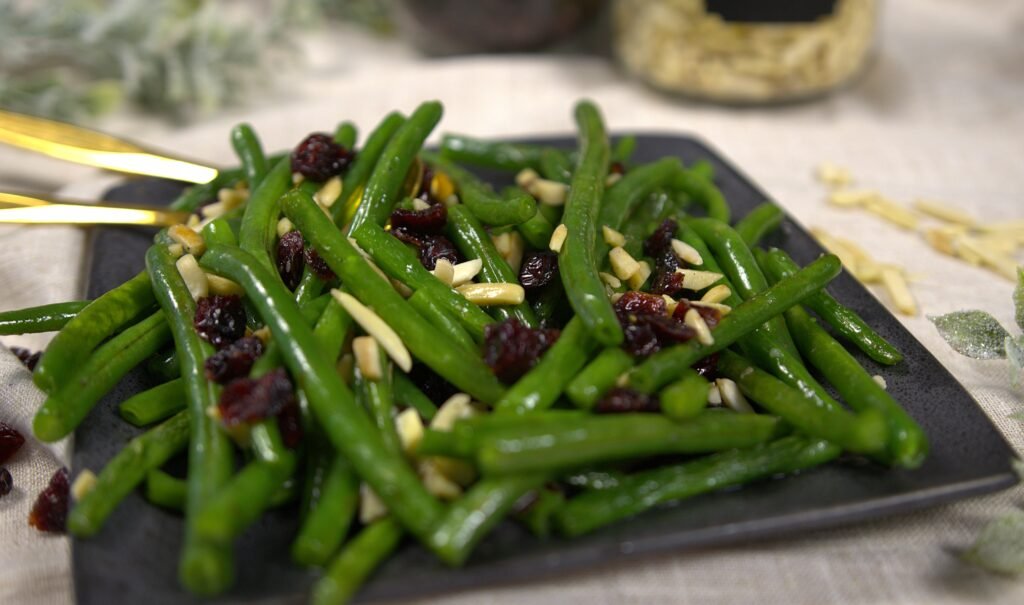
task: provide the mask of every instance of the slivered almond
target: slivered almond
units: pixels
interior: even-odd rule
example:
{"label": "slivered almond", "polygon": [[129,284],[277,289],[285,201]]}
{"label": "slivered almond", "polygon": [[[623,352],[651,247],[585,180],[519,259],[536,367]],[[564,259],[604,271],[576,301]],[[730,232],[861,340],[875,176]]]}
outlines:
{"label": "slivered almond", "polygon": [[454,265],[453,270],[453,275],[452,286],[457,287],[467,283],[473,280],[478,275],[482,268],[482,261],[479,259],[473,259]]}
{"label": "slivered almond", "polygon": [[719,312],[721,316],[729,315],[733,308],[728,305],[717,303],[712,303],[701,301],[688,301],[693,306],[713,309]]}
{"label": "slivered almond", "polygon": [[292,182],[294,185],[298,185],[305,181],[305,176],[298,172],[292,172]]}
{"label": "slivered almond", "polygon": [[632,276],[628,280],[630,288],[635,291],[640,290],[652,273],[651,265],[646,260],[641,260],[639,263],[640,267],[638,271]]}
{"label": "slivered almond", "polygon": [[167,246],[168,251],[173,257],[177,258],[181,256],[185,253],[184,246],[178,243],[174,243]]}
{"label": "slivered almond", "polygon": [[708,271],[689,269],[676,269],[677,272],[683,274],[683,287],[688,290],[699,291],[711,286],[723,278],[722,274]]}
{"label": "slivered almond", "polygon": [[568,234],[567,227],[563,224],[559,224],[553,231],[549,243],[549,250],[559,253]]}
{"label": "slivered almond", "polygon": [[511,305],[522,303],[525,298],[525,291],[521,285],[509,283],[467,283],[456,288],[466,299],[480,306]]}
{"label": "slivered almond", "polygon": [[873,375],[872,377],[873,381],[877,383],[883,390],[887,389],[887,383],[884,377],[880,375]]}
{"label": "slivered almond", "polygon": [[412,358],[407,348],[395,331],[372,310],[350,295],[337,289],[332,289],[331,294],[345,309],[357,324],[371,336],[375,338],[378,343],[404,372],[410,372],[412,365]]}
{"label": "slivered almond", "polygon": [[525,249],[525,242],[520,233],[513,231],[507,233],[508,246],[507,253],[503,257],[514,273],[518,275],[521,267]]}
{"label": "slivered almond", "polygon": [[418,198],[413,200],[412,205],[414,211],[421,211],[430,209],[430,204],[423,200]]}
{"label": "slivered almond", "polygon": [[205,273],[200,267],[194,256],[190,254],[185,254],[176,261],[176,266],[188,289],[194,300],[205,297],[209,294],[209,284]]}
{"label": "slivered almond", "polygon": [[530,168],[525,168],[515,175],[515,183],[520,187],[527,190],[531,184],[540,178],[540,175],[534,170]]}
{"label": "slivered almond", "polygon": [[708,405],[717,406],[722,405],[722,400],[720,391],[716,383],[712,383],[709,389],[707,400]]}
{"label": "slivered almond", "polygon": [[683,241],[673,238],[671,241],[671,246],[676,256],[691,265],[699,266],[703,265],[703,259],[698,250]]}
{"label": "slivered almond", "polygon": [[678,301],[667,294],[663,294],[662,297],[665,302],[666,306],[666,315],[670,317],[674,315],[675,310],[678,305]]}
{"label": "slivered almond", "polygon": [[271,339],[272,335],[270,330],[268,326],[263,326],[256,330],[251,333],[251,335],[261,340],[266,345]]}
{"label": "slivered almond", "polygon": [[314,200],[323,207],[327,208],[331,208],[341,196],[343,184],[340,176],[333,176],[325,182],[323,186],[314,194]]}
{"label": "slivered almond", "polygon": [[900,312],[907,315],[917,315],[917,305],[899,268],[890,265],[886,265],[881,268],[881,281],[888,292],[896,309]]}
{"label": "slivered almond", "polygon": [[277,224],[276,231],[279,238],[284,236],[295,229],[294,225],[291,220],[286,217],[282,217]]}
{"label": "slivered almond", "polygon": [[527,187],[528,192],[540,202],[548,206],[562,206],[566,202],[568,191],[568,186],[563,183],[546,179],[538,178]]}
{"label": "slivered almond", "polygon": [[684,323],[695,331],[697,340],[701,345],[710,346],[714,344],[714,339],[708,326],[704,319],[696,309],[691,308],[684,314]]}
{"label": "slivered almond", "polygon": [[70,491],[73,498],[76,502],[81,500],[90,492],[95,488],[97,481],[97,476],[90,469],[86,468],[79,473],[72,485]]}
{"label": "slivered almond", "polygon": [[617,277],[609,273],[605,272],[599,272],[599,276],[604,283],[608,286],[612,288],[617,288],[621,287],[622,281]]}
{"label": "slivered almond", "polygon": [[219,295],[244,295],[244,290],[238,283],[223,277],[210,273],[206,273],[206,277],[210,294]]}
{"label": "slivered almond", "polygon": [[437,459],[424,460],[419,464],[418,469],[420,477],[425,489],[433,495],[442,500],[450,501],[459,498],[462,494],[462,487],[450,479],[442,472],[442,468],[438,463]]}
{"label": "slivered almond", "polygon": [[448,259],[440,258],[436,260],[435,269],[430,272],[438,279],[449,286],[453,285],[455,274],[454,266],[452,264]]}
{"label": "slivered almond", "polygon": [[720,378],[715,381],[721,396],[722,403],[734,411],[742,413],[754,413],[753,409],[740,390],[737,384],[729,378]]}
{"label": "slivered almond", "polygon": [[640,269],[640,263],[635,259],[621,246],[616,246],[609,251],[609,260],[612,270],[619,279],[623,280],[627,280],[637,273]]}
{"label": "slivered almond", "polygon": [[913,203],[913,207],[920,212],[930,216],[947,222],[961,225],[967,227],[973,227],[976,223],[975,219],[965,212],[938,202],[918,199]]}
{"label": "slivered almond", "polygon": [[359,518],[361,523],[368,524],[374,521],[382,518],[388,514],[388,509],[369,485],[364,483],[360,485],[360,497]]}
{"label": "slivered almond", "polygon": [[614,247],[621,247],[625,245],[626,241],[624,235],[618,231],[606,225],[602,226],[602,233],[605,243]]}
{"label": "slivered almond", "polygon": [[201,256],[205,250],[205,242],[202,236],[192,229],[184,225],[178,224],[170,227],[167,232],[169,237],[174,241],[181,244],[186,252],[195,256]]}
{"label": "slivered almond", "polygon": [[201,221],[199,216],[195,214],[191,214],[193,215],[189,215],[185,223],[186,226],[194,230],[199,226]]}
{"label": "slivered almond", "polygon": [[852,207],[865,205],[870,200],[877,198],[880,194],[876,191],[866,190],[839,190],[831,192],[828,198],[830,204],[843,207]]}
{"label": "slivered almond", "polygon": [[719,284],[707,290],[700,300],[705,303],[720,303],[730,297],[732,293],[729,287],[724,284]]}
{"label": "slivered almond", "polygon": [[424,425],[417,411],[413,408],[407,408],[397,415],[395,421],[396,431],[404,453],[409,457],[414,457],[422,440],[424,432]]}
{"label": "slivered almond", "polygon": [[842,187],[851,184],[853,180],[852,176],[847,169],[828,162],[820,165],[817,169],[816,174],[818,179],[824,184],[831,187]]}
{"label": "slivered almond", "polygon": [[476,409],[471,405],[472,401],[471,397],[465,393],[456,393],[443,402],[439,407],[437,412],[430,423],[430,428],[434,430],[445,431],[450,431],[453,427],[456,421],[462,418],[467,418],[477,414]]}
{"label": "slivered almond", "polygon": [[887,198],[878,196],[868,199],[865,203],[865,208],[869,211],[876,214],[881,217],[898,226],[907,229],[917,229],[919,222],[918,216],[911,211]]}
{"label": "slivered almond", "polygon": [[379,347],[377,342],[372,336],[362,336],[352,339],[352,349],[356,364],[361,374],[365,379],[376,382],[383,378],[384,372],[381,362]]}

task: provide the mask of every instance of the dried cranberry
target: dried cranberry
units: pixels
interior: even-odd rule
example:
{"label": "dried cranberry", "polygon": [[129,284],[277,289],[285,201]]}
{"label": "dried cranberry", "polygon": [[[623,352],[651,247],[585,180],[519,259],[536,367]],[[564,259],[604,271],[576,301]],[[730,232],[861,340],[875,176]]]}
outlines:
{"label": "dried cranberry", "polygon": [[423,239],[423,244],[420,248],[419,255],[421,264],[429,270],[433,270],[436,266],[437,261],[442,258],[446,259],[454,265],[461,261],[461,257],[452,242],[443,236],[435,235],[426,235]]}
{"label": "dried cranberry", "polygon": [[625,174],[626,170],[624,164],[621,162],[616,161],[611,163],[609,167],[609,174],[618,174],[620,175]]}
{"label": "dried cranberry", "polygon": [[298,231],[290,231],[278,240],[276,254],[278,272],[282,280],[288,288],[294,290],[300,282],[304,267],[304,250],[305,244],[302,234]]}
{"label": "dried cranberry", "polygon": [[665,294],[674,297],[682,293],[684,280],[683,274],[676,270],[680,268],[680,262],[673,250],[670,247],[659,252],[654,258],[653,278],[650,292],[659,295]]}
{"label": "dried cranberry", "polygon": [[442,232],[447,222],[447,208],[442,204],[433,204],[428,208],[421,210],[413,210],[397,209],[391,214],[390,221],[393,228],[407,229],[420,234],[438,234]]}
{"label": "dried cranberry", "polygon": [[395,237],[404,243],[409,244],[418,248],[422,247],[425,239],[418,233],[403,227],[396,227],[392,226],[390,233]]}
{"label": "dried cranberry", "polygon": [[42,354],[41,351],[34,353],[27,349],[19,347],[10,347],[12,352],[29,370],[34,370]]}
{"label": "dried cranberry", "polygon": [[315,249],[310,246],[305,249],[304,255],[305,263],[317,277],[324,281],[330,281],[336,278],[334,273]]}
{"label": "dried cranberry", "polygon": [[701,305],[692,305],[687,299],[680,299],[674,311],[673,316],[680,321],[685,321],[685,316],[689,309],[696,309],[698,313],[702,318],[711,330],[717,325],[721,318],[720,312],[716,309]]}
{"label": "dried cranberry", "polygon": [[0,467],[0,497],[5,496],[11,492],[13,488],[13,479],[9,471],[5,468]]}
{"label": "dried cranberry", "polygon": [[281,410],[277,416],[277,423],[285,446],[291,449],[295,448],[302,442],[303,432],[301,421],[300,411],[296,400],[293,397],[290,403],[286,404]]}
{"label": "dried cranberry", "polygon": [[25,441],[24,437],[15,429],[4,422],[0,421],[0,465],[8,460],[18,451]]}
{"label": "dried cranberry", "polygon": [[220,350],[206,360],[204,364],[206,377],[220,384],[225,384],[235,379],[248,375],[255,360],[261,356],[264,350],[263,343],[259,338],[251,336],[239,339],[228,346]]}
{"label": "dried cranberry", "polygon": [[647,255],[651,257],[656,257],[663,251],[667,249],[671,250],[671,241],[675,236],[675,234],[678,229],[678,223],[672,219],[667,219],[644,241],[644,250]]}
{"label": "dried cranberry", "polygon": [[278,368],[257,379],[241,378],[233,381],[224,388],[218,403],[218,408],[224,424],[229,427],[254,422],[276,415],[290,405],[295,404],[295,397],[292,383],[284,369]]}
{"label": "dried cranberry", "polygon": [[624,350],[633,355],[639,357],[646,357],[660,350],[661,346],[656,334],[649,324],[645,322],[637,322],[633,323],[628,323],[623,325],[624,341],[622,346]]}
{"label": "dried cranberry", "polygon": [[626,292],[616,303],[614,307],[620,323],[624,331],[624,349],[631,354],[641,357],[647,356],[670,344],[687,341],[695,336],[694,330],[675,317],[666,316],[666,303],[661,297],[639,292]]}
{"label": "dried cranberry", "polygon": [[717,371],[719,355],[717,352],[709,355],[700,360],[691,366],[695,371],[703,377],[709,380],[713,379],[717,377]]}
{"label": "dried cranberry", "polygon": [[636,291],[630,291],[623,294],[614,305],[616,312],[639,315],[665,315],[666,311],[666,304],[664,299],[658,296]]}
{"label": "dried cranberry", "polygon": [[29,514],[29,524],[42,532],[64,533],[66,529],[66,522],[69,500],[69,488],[68,469],[61,467],[51,478],[47,487],[39,494]]}
{"label": "dried cranberry", "polygon": [[306,137],[295,149],[291,155],[291,161],[292,171],[302,174],[305,178],[315,181],[325,181],[333,176],[341,174],[353,160],[354,154],[342,146],[336,143],[330,135],[323,133],[313,133]]}
{"label": "dried cranberry", "polygon": [[656,396],[648,395],[632,389],[616,387],[607,392],[595,406],[594,411],[599,414],[607,414],[637,412],[660,412],[660,403]]}
{"label": "dried cranberry", "polygon": [[484,360],[502,382],[509,383],[515,382],[535,365],[541,356],[557,339],[560,333],[557,329],[533,329],[526,326],[516,319],[511,318],[501,322],[487,325],[484,331]]}
{"label": "dried cranberry", "polygon": [[213,295],[198,299],[197,303],[194,324],[198,334],[219,349],[244,336],[246,327],[246,315],[240,297],[235,295]]}
{"label": "dried cranberry", "polygon": [[519,274],[519,282],[526,290],[542,288],[557,278],[559,273],[558,257],[554,252],[543,251],[527,253],[522,263]]}

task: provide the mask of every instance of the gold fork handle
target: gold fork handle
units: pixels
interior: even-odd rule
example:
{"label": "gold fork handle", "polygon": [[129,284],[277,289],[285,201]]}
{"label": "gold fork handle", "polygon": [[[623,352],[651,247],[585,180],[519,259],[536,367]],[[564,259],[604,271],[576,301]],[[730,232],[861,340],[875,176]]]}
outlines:
{"label": "gold fork handle", "polygon": [[104,224],[115,225],[168,226],[184,222],[188,217],[188,213],[171,211],[158,207],[140,205],[82,204],[19,194],[0,192],[0,223],[27,224],[64,224],[87,225]]}
{"label": "gold fork handle", "polygon": [[67,161],[124,173],[159,177],[195,183],[207,183],[218,175],[217,169],[188,161],[157,154],[137,145],[106,134],[61,122],[0,110],[0,142]]}

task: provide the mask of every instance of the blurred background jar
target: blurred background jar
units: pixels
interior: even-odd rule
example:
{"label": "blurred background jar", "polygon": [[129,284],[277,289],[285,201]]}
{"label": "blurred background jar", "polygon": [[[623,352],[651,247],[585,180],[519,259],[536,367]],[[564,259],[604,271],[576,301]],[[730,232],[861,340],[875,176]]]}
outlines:
{"label": "blurred background jar", "polygon": [[826,92],[847,83],[863,69],[873,48],[877,26],[878,1],[872,0],[615,0],[613,11],[614,43],[617,56],[629,70],[659,89],[703,99],[733,103],[767,103],[803,99]]}

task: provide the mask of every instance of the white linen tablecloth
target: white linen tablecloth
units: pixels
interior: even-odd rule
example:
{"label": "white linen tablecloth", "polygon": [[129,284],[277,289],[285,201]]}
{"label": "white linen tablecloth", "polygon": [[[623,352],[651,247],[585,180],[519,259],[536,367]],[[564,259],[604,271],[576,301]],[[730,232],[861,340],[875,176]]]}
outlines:
{"label": "white linen tablecloth", "polygon": [[[310,44],[315,60],[290,89],[243,115],[224,115],[183,133],[141,118],[121,118],[106,125],[110,130],[211,162],[230,163],[229,126],[243,118],[253,123],[268,148],[289,148],[307,131],[330,129],[340,118],[352,119],[366,131],[390,108],[410,109],[423,98],[440,98],[447,109],[442,129],[494,136],[569,132],[572,101],[584,95],[600,103],[612,131],[695,132],[735,162],[802,223],[857,240],[880,260],[898,262],[919,278],[912,288],[925,314],[940,314],[963,308],[982,308],[1012,327],[1011,282],[935,253],[920,239],[865,214],[826,207],[823,188],[811,177],[815,166],[826,159],[850,168],[861,184],[905,201],[921,198],[944,200],[989,221],[1024,217],[1024,4],[1007,0],[902,0],[886,4],[879,57],[862,79],[841,93],[812,103],[774,108],[731,109],[684,102],[648,90],[604,61],[569,56],[483,57],[427,61],[400,47],[347,31]],[[1024,487],[992,496],[844,528],[725,548],[711,548],[510,587],[474,591],[426,601],[474,604],[548,603],[622,604],[627,603],[881,603],[1024,602],[1024,581],[991,575],[962,563],[957,557],[987,521],[1024,502]],[[8,465],[18,488],[0,501],[0,603],[61,604],[73,601],[66,539],[39,535],[25,524],[31,502],[65,454],[66,446],[49,449],[32,443]],[[81,297],[85,236],[74,228],[0,228],[0,310]],[[968,360],[949,350],[924,316],[900,319],[968,389],[1018,452],[1024,450],[1024,424],[1007,416],[1024,408],[1020,395],[1012,393],[1004,364]],[[92,179],[88,171],[0,148],[0,187],[56,188],[71,180]],[[0,350],[0,418],[28,428],[28,417],[41,399],[13,358]],[[5,343],[40,348],[46,335],[3,339]],[[91,181],[70,187],[67,192],[95,197],[99,185]]]}

